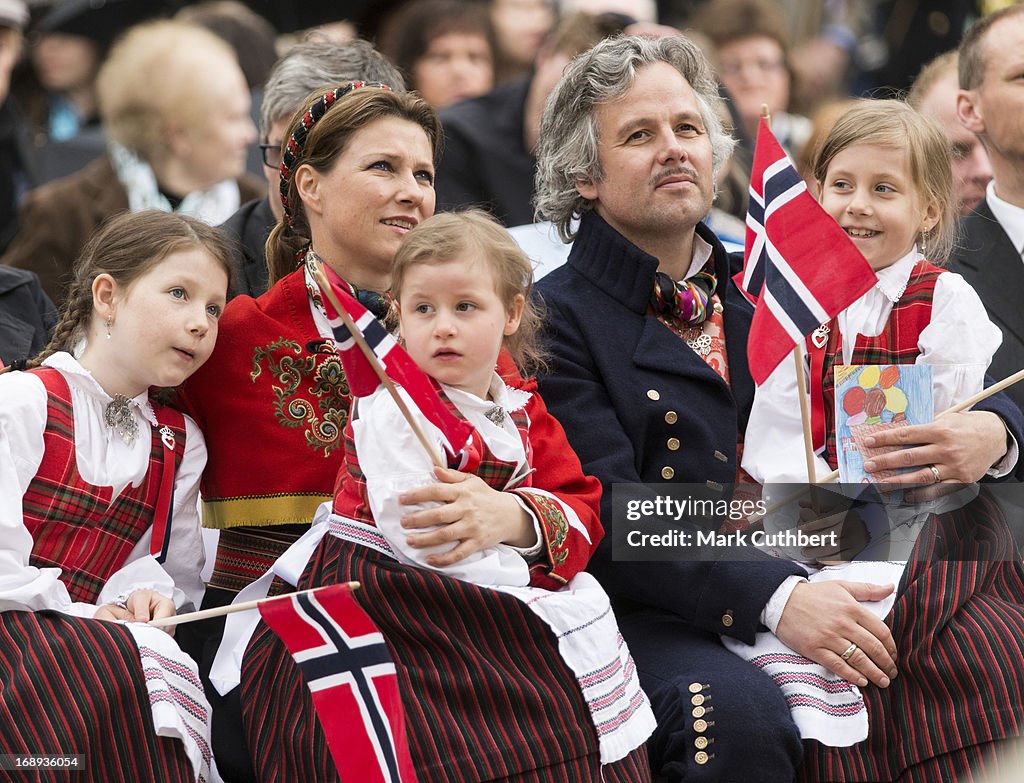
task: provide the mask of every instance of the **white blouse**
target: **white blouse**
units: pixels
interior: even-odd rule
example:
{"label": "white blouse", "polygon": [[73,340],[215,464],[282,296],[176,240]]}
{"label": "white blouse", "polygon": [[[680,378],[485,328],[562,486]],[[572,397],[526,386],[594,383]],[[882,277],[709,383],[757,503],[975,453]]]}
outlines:
{"label": "white blouse", "polygon": [[[23,520],[22,500],[41,463],[44,452],[43,435],[47,419],[47,395],[41,380],[31,373],[13,372],[0,375],[0,610],[30,610],[53,609],[90,618],[99,606],[124,598],[136,589],[152,589],[174,600],[179,609],[200,605],[204,587],[199,575],[205,558],[198,513],[199,479],[206,462],[205,440],[193,420],[185,416],[186,444],[183,460],[175,478],[171,533],[166,562],[162,566],[150,555],[151,529],[144,533],[128,557],[125,566],[111,576],[94,605],[73,602],[60,578],[60,568],[37,568],[28,564],[34,541]],[[130,484],[137,485],[146,477],[152,445],[150,428],[157,423],[146,393],[129,401],[139,428],[139,436],[127,446],[119,434],[104,424],[104,411],[111,398],[84,367],[68,353],[60,352],[49,357],[43,364],[58,369],[68,381],[73,407],[77,467],[84,481],[99,486],[111,486],[115,498]]]}
{"label": "white blouse", "polygon": [[[529,583],[529,569],[522,550],[501,544],[480,551],[451,566],[439,568],[426,563],[427,555],[449,551],[457,542],[421,549],[409,547],[407,535],[429,530],[407,530],[400,525],[401,516],[414,510],[438,505],[407,506],[398,502],[399,495],[413,488],[436,482],[432,462],[387,391],[382,387],[373,394],[359,400],[353,420],[353,433],[360,467],[366,478],[368,500],[376,526],[387,539],[401,562],[446,573],[451,576],[481,585],[525,586]],[[510,485],[530,472],[522,438],[510,416],[505,415],[501,424],[494,424],[485,413],[498,406],[508,413],[523,408],[530,398],[529,392],[508,388],[496,373],[490,387],[490,402],[469,393],[443,385],[444,392],[480,434],[496,457],[519,465]],[[415,405],[408,404],[439,455],[445,439],[441,431],[420,415]],[[583,525],[569,507],[560,504],[571,524]],[[534,518],[535,531],[540,541],[539,522]],[[398,389],[406,400],[410,402],[404,390]]]}
{"label": "white blouse", "polygon": [[[983,389],[985,371],[1002,340],[1001,330],[989,320],[984,306],[976,292],[959,274],[947,272],[936,278],[930,323],[920,334],[918,344],[920,352],[914,363],[932,365],[934,405],[937,414]],[[745,438],[742,466],[758,482],[807,482],[795,371],[792,361],[786,358],[756,391]],[[895,304],[904,292],[914,265],[921,257],[916,248],[893,265],[877,272],[877,284],[839,315],[837,321],[843,340],[843,363],[850,363],[857,335],[878,336],[883,331]],[[820,478],[832,470],[820,456],[816,461],[816,474]]]}

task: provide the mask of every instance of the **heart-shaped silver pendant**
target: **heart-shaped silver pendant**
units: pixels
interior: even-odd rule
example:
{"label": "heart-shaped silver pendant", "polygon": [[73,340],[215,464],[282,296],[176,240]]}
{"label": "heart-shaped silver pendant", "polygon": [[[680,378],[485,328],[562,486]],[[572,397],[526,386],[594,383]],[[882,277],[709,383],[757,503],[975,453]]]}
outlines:
{"label": "heart-shaped silver pendant", "polygon": [[816,348],[820,349],[824,348],[827,343],[830,330],[828,324],[823,324],[814,330],[811,336],[812,342]]}

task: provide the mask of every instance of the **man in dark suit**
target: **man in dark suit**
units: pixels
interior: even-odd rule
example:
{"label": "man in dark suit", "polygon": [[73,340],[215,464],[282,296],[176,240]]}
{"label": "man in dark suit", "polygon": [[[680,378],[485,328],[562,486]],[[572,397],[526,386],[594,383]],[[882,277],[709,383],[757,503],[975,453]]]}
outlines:
{"label": "man in dark suit", "polygon": [[[978,136],[988,153],[994,176],[985,197],[972,214],[963,219],[960,246],[953,254],[951,268],[970,282],[983,300],[991,318],[1003,331],[1003,342],[994,357],[989,372],[998,380],[1024,368],[1024,257],[1024,97],[1019,83],[1024,65],[1024,6],[1016,5],[982,19],[967,32],[959,51],[959,76],[958,115],[963,125]],[[1009,388],[1009,396],[1024,409],[1024,383]]]}
{"label": "man in dark suit", "polygon": [[[779,689],[761,670],[727,651],[719,639],[724,635],[749,643],[765,625],[788,646],[851,681],[886,688],[897,673],[890,630],[861,604],[891,594],[892,586],[850,582],[808,583],[793,563],[745,553],[746,561],[717,552],[635,563],[613,549],[627,520],[613,516],[613,485],[658,496],[666,483],[685,484],[722,499],[736,476],[739,447],[754,391],[747,364],[747,336],[753,311],[731,281],[737,265],[701,221],[712,205],[715,173],[728,157],[732,145],[713,109],[718,99],[715,82],[700,51],[686,39],[628,37],[605,40],[569,64],[544,109],[538,151],[537,210],[574,243],[567,262],[537,284],[548,312],[550,371],[539,378],[540,390],[588,472],[603,481],[602,521],[609,531],[589,566],[610,594],[659,724],[648,745],[653,770],[667,780],[793,780],[801,757],[799,734]],[[974,481],[1006,452],[1005,428],[997,415],[975,412],[945,417],[956,442],[980,446],[972,458],[949,468],[960,480]],[[877,469],[914,465],[906,480],[934,482],[929,464],[950,450],[937,424],[902,428],[918,446],[876,458]],[[674,309],[662,305],[700,294],[707,307]],[[696,519],[682,530],[704,533],[717,522]]]}

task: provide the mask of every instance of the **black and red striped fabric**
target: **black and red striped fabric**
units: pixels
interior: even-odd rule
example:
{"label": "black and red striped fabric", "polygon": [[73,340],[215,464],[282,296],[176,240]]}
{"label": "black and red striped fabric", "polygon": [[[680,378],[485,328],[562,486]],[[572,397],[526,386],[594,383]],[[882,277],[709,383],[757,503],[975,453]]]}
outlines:
{"label": "black and red striped fabric", "polygon": [[84,755],[82,776],[62,770],[39,771],[36,776],[10,773],[15,780],[159,781],[169,783],[195,781],[195,772],[179,739],[156,737],[147,689],[139,663],[139,652],[129,631],[119,624],[67,616],[56,612],[0,612],[0,754]]}
{"label": "black and red striped fabric", "polygon": [[[409,567],[375,551],[327,535],[314,554],[299,584],[301,588],[358,580],[364,587],[353,595],[383,633],[395,664],[406,713],[410,749],[420,783],[463,783],[502,780],[588,783],[592,781],[648,781],[646,750],[642,747],[620,762],[601,768],[595,731],[575,677],[563,663],[552,632],[525,605],[510,596],[433,572]],[[241,698],[246,735],[259,779],[338,781],[309,692],[290,654],[274,633],[261,623],[243,661]]]}
{"label": "black and red striped fabric", "polygon": [[[143,482],[137,487],[129,485],[112,501],[112,487],[90,485],[81,476],[77,467],[73,411],[70,390],[63,375],[54,368],[41,368],[31,371],[42,380],[48,396],[47,422],[43,436],[45,450],[40,466],[23,498],[23,519],[34,540],[30,564],[39,568],[57,567],[62,569],[61,579],[74,601],[93,603],[110,576],[122,567],[138,541],[151,525],[158,505],[165,450],[157,427],[152,428],[149,469]],[[180,466],[185,446],[184,418],[176,411],[161,408],[175,436],[175,472]]]}
{"label": "black and red striped fabric", "polygon": [[1020,755],[1008,740],[1021,736],[1024,722],[1024,563],[999,505],[984,494],[962,509],[933,518],[923,531],[905,571],[894,608],[886,620],[896,641],[898,675],[888,689],[864,688],[870,723],[869,738],[849,748],[827,748],[813,742],[806,744],[801,781],[917,781],[974,780],[968,774],[971,766],[986,765],[982,772],[993,772],[1006,762],[1005,753]]}

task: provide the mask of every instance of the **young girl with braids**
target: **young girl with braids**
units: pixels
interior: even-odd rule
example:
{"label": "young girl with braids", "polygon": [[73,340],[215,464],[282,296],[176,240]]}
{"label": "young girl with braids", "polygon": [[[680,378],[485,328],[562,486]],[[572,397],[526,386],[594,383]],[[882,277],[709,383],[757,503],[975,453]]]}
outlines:
{"label": "young girl with braids", "polygon": [[[197,512],[199,478],[206,461],[205,441],[192,420],[156,401],[150,390],[176,387],[210,357],[228,285],[228,248],[218,231],[184,215],[147,211],[114,217],[93,236],[78,261],[75,280],[50,344],[34,359],[0,374],[0,647],[0,753],[84,754],[83,767],[97,780],[195,780],[209,776],[209,711],[194,667],[167,634],[140,624],[190,609],[200,601],[203,546]],[[123,752],[112,752],[110,737],[117,737]]]}

